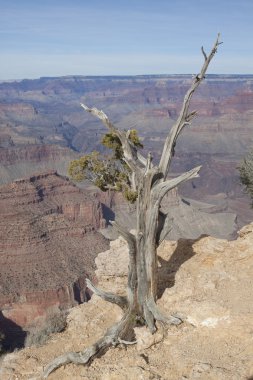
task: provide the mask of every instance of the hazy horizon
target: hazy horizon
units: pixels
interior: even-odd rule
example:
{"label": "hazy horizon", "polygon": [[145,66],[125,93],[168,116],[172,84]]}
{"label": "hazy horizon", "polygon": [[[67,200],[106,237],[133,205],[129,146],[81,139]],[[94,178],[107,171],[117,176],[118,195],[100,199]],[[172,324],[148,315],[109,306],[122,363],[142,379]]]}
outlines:
{"label": "hazy horizon", "polygon": [[[104,78],[108,77],[117,78],[130,78],[135,77],[139,78],[144,77],[142,78],[149,77],[157,77],[186,76],[191,77],[194,75],[191,73],[172,73],[168,74],[166,73],[156,74],[149,73],[145,74],[127,75],[122,74],[114,75],[94,75],[74,74],[54,76],[43,76],[31,78],[26,77],[22,78],[17,78],[1,79],[0,77],[0,83],[20,82],[24,80],[38,80],[48,78],[48,79],[61,78],[81,77],[86,78]],[[253,73],[246,73],[242,74],[238,73],[232,73],[228,74],[224,73],[214,73],[210,74],[210,73],[206,75],[206,80],[211,79],[216,76],[227,77],[239,76],[242,77],[253,77]]]}

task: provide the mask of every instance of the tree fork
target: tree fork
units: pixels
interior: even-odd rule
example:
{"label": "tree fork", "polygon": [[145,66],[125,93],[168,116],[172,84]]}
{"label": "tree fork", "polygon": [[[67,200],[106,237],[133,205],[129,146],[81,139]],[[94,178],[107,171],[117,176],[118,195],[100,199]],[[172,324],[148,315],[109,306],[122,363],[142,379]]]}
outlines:
{"label": "tree fork", "polygon": [[171,129],[165,141],[160,161],[158,166],[153,165],[151,153],[146,159],[139,153],[138,148],[130,139],[130,132],[120,131],[113,125],[105,113],[95,108],[90,108],[85,105],[81,104],[84,109],[102,121],[109,131],[118,137],[123,151],[123,159],[131,174],[129,178],[131,185],[131,190],[138,192],[137,205],[137,221],[136,236],[127,231],[124,227],[113,221],[113,226],[127,242],[129,250],[129,261],[127,291],[127,298],[100,290],[87,280],[88,287],[105,300],[115,303],[122,307],[125,311],[121,321],[109,328],[103,337],[80,353],[69,352],[55,359],[44,369],[43,378],[47,378],[49,374],[61,366],[69,363],[82,364],[87,364],[95,358],[100,356],[111,347],[120,344],[133,344],[133,328],[142,320],[153,333],[156,329],[155,322],[160,320],[162,323],[179,325],[183,319],[175,315],[165,316],[160,312],[156,304],[157,294],[157,249],[165,237],[171,226],[172,221],[169,214],[165,215],[161,212],[160,207],[163,198],[168,192],[182,183],[199,176],[199,166],[173,179],[166,179],[170,166],[171,160],[174,155],[177,139],[185,126],[190,124],[191,120],[196,116],[196,111],[189,112],[190,102],[193,94],[205,76],[206,71],[220,44],[219,34],[209,55],[201,48],[204,58],[204,62],[199,74],[195,76],[191,85],[184,98],[183,104],[177,121]]}

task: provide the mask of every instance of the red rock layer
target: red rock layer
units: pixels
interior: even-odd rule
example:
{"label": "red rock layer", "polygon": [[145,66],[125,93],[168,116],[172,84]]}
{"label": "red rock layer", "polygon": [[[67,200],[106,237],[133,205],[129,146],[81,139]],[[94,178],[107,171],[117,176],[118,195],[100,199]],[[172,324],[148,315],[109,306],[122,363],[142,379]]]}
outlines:
{"label": "red rock layer", "polygon": [[69,149],[61,147],[54,145],[39,145],[33,144],[35,145],[28,145],[19,147],[13,146],[0,149],[0,159],[1,165],[12,165],[22,161],[34,162],[34,163],[43,161],[44,160],[56,160],[65,155],[70,153]]}

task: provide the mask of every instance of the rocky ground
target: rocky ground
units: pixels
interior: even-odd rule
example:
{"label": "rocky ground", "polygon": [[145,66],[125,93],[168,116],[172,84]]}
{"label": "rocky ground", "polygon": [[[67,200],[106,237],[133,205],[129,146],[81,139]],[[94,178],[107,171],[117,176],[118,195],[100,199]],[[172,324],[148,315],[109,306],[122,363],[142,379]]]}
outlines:
{"label": "rocky ground", "polygon": [[[158,326],[158,330],[152,337],[145,327],[135,328],[137,345],[127,347],[119,346],[110,350],[102,357],[96,360],[88,367],[68,365],[59,369],[50,375],[48,379],[122,380],[149,380],[153,379],[176,380],[194,379],[205,380],[251,380],[253,375],[253,299],[252,295],[253,263],[253,223],[240,230],[238,239],[230,242],[205,236],[195,240],[180,240],[176,242],[164,242],[160,250],[159,285],[160,298],[158,302],[161,309],[166,313],[179,313],[186,321],[179,326],[167,329],[163,326]],[[2,380],[31,380],[39,379],[44,366],[55,357],[67,351],[80,351],[98,339],[108,327],[121,317],[121,309],[93,296],[91,301],[73,308],[68,317],[68,327],[64,332],[52,336],[46,345],[39,347],[31,347],[5,356],[1,364],[0,376]],[[111,243],[111,249],[100,254],[96,260],[97,272],[101,287],[123,293],[126,280],[127,262],[127,253],[126,244],[121,238]]]}

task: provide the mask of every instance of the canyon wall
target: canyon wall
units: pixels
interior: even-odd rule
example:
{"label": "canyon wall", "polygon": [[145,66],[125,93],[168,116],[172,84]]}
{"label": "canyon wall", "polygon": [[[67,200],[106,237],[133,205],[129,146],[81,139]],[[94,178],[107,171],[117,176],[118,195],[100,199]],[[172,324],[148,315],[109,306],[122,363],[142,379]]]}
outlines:
{"label": "canyon wall", "polygon": [[[94,260],[96,256],[108,243],[97,230],[105,227],[101,202],[89,192],[79,189],[65,177],[59,175],[55,172],[51,171],[16,181],[0,187],[0,309],[7,322],[10,321],[23,328],[27,327],[36,317],[43,316],[48,308],[68,308],[87,299],[86,287],[84,278],[94,278]],[[1,325],[5,323],[3,319]]]}
{"label": "canyon wall", "polygon": [[32,144],[14,145],[8,144],[11,138],[8,134],[5,139],[1,140],[6,142],[6,138],[8,143],[0,145],[0,184],[9,183],[19,178],[31,176],[35,173],[43,172],[51,170],[56,170],[59,174],[66,175],[70,161],[78,157],[77,153],[68,148],[55,145],[37,144]]}

